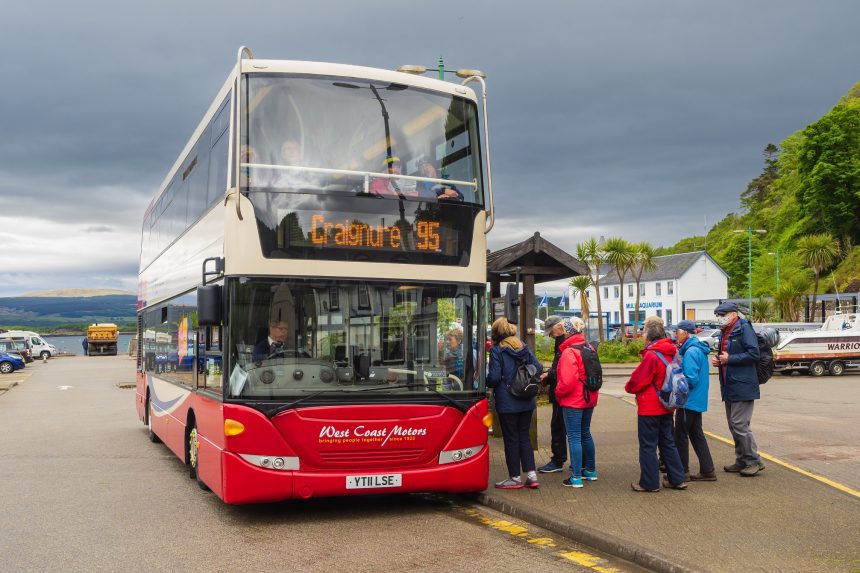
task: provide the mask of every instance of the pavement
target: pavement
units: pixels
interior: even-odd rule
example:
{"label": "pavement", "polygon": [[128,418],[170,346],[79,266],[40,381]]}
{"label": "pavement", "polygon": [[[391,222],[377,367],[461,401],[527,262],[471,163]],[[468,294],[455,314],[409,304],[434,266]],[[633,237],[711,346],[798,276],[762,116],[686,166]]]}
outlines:
{"label": "pavement", "polygon": [[[847,488],[840,489],[767,459],[765,470],[751,479],[723,472],[722,467],[734,462],[734,446],[711,437],[707,438],[718,472],[718,482],[691,482],[685,491],[665,489],[657,493],[636,493],[629,486],[639,478],[636,406],[623,394],[623,384],[633,367],[606,365],[604,372],[604,385],[592,422],[599,479],[580,489],[565,488],[561,482],[569,473],[539,474],[540,489],[496,490],[492,484],[507,477],[501,437],[491,438],[491,487],[479,498],[486,505],[602,551],[656,571],[678,572],[695,571],[860,571],[860,492]],[[539,448],[535,453],[538,467],[550,460],[549,438],[550,405],[538,407]],[[706,417],[721,419],[725,414],[712,403]],[[699,471],[695,456],[691,448],[691,471]],[[755,415],[751,426],[756,430]]]}

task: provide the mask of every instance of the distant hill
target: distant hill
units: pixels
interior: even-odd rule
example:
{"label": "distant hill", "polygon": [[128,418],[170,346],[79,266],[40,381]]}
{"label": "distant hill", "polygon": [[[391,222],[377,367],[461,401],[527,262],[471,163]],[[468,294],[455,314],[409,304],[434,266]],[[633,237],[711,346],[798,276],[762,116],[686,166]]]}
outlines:
{"label": "distant hill", "polygon": [[112,322],[118,324],[122,330],[133,330],[136,322],[137,295],[127,293],[102,295],[95,291],[81,289],[71,289],[67,291],[52,291],[56,292],[71,292],[75,290],[82,290],[84,294],[73,296],[50,295],[46,293],[32,293],[26,296],[0,298],[0,328],[11,329],[22,327],[47,334],[54,332],[82,332],[88,324],[96,322]]}
{"label": "distant hill", "polygon": [[94,297],[112,295],[128,295],[135,296],[134,292],[110,289],[85,289],[74,288],[70,289],[62,289],[32,292],[20,295],[20,297],[34,298],[57,297],[75,297],[79,298]]}

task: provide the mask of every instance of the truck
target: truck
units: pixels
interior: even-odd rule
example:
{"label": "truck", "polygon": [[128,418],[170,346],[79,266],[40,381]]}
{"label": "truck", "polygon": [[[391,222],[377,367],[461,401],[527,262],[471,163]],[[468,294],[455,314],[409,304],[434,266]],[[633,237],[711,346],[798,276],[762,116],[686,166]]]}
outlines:
{"label": "truck", "polygon": [[108,323],[97,323],[88,327],[87,334],[87,347],[86,354],[90,356],[99,355],[117,355],[118,329],[116,324]]}
{"label": "truck", "polygon": [[795,371],[807,373],[813,376],[820,376],[828,372],[834,376],[842,375],[846,369],[860,369],[860,314],[840,312],[828,317],[820,327],[815,330],[796,331],[780,341],[774,350],[774,370],[783,374],[790,374]]}

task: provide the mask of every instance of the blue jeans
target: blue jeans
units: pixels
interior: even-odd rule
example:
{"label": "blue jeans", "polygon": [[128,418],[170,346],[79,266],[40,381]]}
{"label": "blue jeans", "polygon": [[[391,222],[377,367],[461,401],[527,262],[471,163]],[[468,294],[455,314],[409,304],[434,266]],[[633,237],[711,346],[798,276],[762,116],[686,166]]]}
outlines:
{"label": "blue jeans", "polygon": [[588,408],[584,409],[563,407],[564,424],[567,432],[570,455],[570,467],[575,478],[582,478],[582,467],[592,473],[596,468],[595,453],[595,445],[590,430],[590,426],[594,408]]}

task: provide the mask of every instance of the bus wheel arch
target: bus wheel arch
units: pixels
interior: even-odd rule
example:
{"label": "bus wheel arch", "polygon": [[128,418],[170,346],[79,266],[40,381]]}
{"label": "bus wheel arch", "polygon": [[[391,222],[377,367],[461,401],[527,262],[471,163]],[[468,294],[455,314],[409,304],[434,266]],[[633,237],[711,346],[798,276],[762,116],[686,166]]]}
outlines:
{"label": "bus wheel arch", "polygon": [[152,408],[149,389],[147,389],[146,396],[144,414],[144,424],[147,428],[149,440],[153,443],[157,443],[161,442],[160,438],[155,433],[152,427]]}

